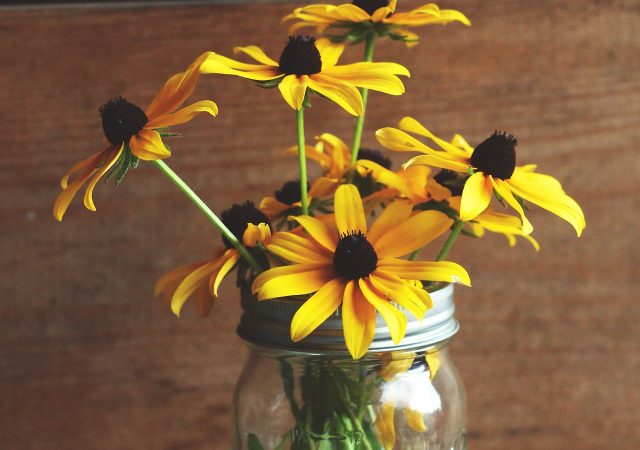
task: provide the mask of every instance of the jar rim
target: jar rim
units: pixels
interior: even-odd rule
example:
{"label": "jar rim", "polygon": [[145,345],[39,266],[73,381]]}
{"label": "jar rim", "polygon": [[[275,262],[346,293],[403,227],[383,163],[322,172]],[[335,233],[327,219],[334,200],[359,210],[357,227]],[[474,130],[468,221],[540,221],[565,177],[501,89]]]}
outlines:
{"label": "jar rim", "polygon": [[[241,300],[243,312],[237,332],[240,337],[249,343],[280,350],[313,354],[324,354],[328,352],[339,354],[348,352],[345,345],[342,324],[342,317],[340,308],[307,337],[299,342],[293,342],[290,337],[290,324],[294,314],[302,304],[301,299],[278,299],[267,301],[258,301],[247,289],[242,289]],[[369,349],[370,353],[394,351],[410,351],[417,348],[426,349],[447,340],[457,333],[459,325],[455,318],[454,289],[452,284],[448,284],[430,293],[433,305],[426,313],[422,319],[418,319],[398,305],[395,306],[407,316],[407,327],[404,339],[398,344],[394,343],[384,319],[378,313],[376,319],[376,327],[373,341]]]}

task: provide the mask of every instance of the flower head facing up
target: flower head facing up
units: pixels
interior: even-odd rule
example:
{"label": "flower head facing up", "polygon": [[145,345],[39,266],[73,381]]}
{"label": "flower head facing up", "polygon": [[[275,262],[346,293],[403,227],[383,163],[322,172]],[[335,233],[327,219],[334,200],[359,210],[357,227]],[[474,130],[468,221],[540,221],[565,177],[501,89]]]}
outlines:
{"label": "flower head facing up", "polygon": [[[515,155],[516,138],[504,132],[495,132],[474,149],[462,136],[457,134],[449,142],[437,137],[416,120],[410,117],[405,117],[400,122],[399,129],[388,127],[376,131],[376,138],[386,148],[397,151],[424,153],[409,160],[404,166],[425,165],[472,175],[466,179],[462,192],[460,211],[460,219],[466,222],[474,219],[489,207],[491,197],[494,192],[520,215],[523,233],[528,236],[534,228],[525,215],[521,200],[529,201],[553,213],[571,224],[579,237],[586,225],[583,212],[579,205],[565,193],[560,183],[551,176],[535,173],[536,165],[516,166]],[[407,132],[428,138],[441,148],[434,149],[412,136]]]}
{"label": "flower head facing up", "polygon": [[92,211],[96,210],[93,200],[93,191],[99,180],[108,173],[117,185],[130,168],[136,168],[140,159],[150,161],[167,158],[172,154],[163,142],[161,134],[157,130],[188,122],[201,112],[216,116],[218,111],[217,105],[211,100],[199,101],[183,108],[179,109],[193,91],[200,73],[200,66],[204,58],[200,56],[186,70],[171,77],[157,94],[145,111],[120,96],[108,100],[100,109],[103,130],[109,146],[73,166],[63,177],[60,183],[62,190],[54,203],[53,214],[57,220],[61,221],[71,201],[84,184],[89,182],[85,192],[84,201],[85,207]]}
{"label": "flower head facing up", "polygon": [[396,12],[396,0],[354,0],[353,2],[338,5],[324,4],[314,4],[297,8],[290,14],[284,17],[283,21],[292,20],[297,21],[288,29],[291,34],[303,28],[312,27],[319,33],[323,33],[335,42],[347,41],[351,43],[359,43],[372,34],[405,42],[409,46],[414,46],[418,41],[418,36],[407,28],[435,24],[447,24],[453,22],[459,22],[469,26],[470,22],[466,16],[457,10],[445,10],[432,3],[427,4],[406,12]]}
{"label": "flower head facing up", "polygon": [[[221,220],[225,225],[233,234],[238,240],[242,241],[246,231],[250,224],[255,225],[266,224],[271,230],[271,224],[269,218],[259,209],[255,207],[254,202],[247,201],[241,204],[235,204],[230,208],[221,213]],[[235,248],[227,238],[223,236],[223,242],[227,249]]]}
{"label": "flower head facing up", "polygon": [[382,92],[392,95],[401,95],[404,91],[404,86],[398,75],[410,76],[408,70],[399,64],[380,62],[365,62],[343,65],[336,65],[344,49],[344,45],[334,44],[327,39],[316,39],[306,36],[290,36],[278,62],[267,56],[258,46],[237,47],[234,51],[246,54],[258,62],[258,64],[249,64],[234,60],[212,52],[203,53],[204,62],[201,68],[202,73],[233,75],[256,81],[264,87],[277,87],[287,103],[295,110],[302,110],[308,89],[334,102],[353,115],[361,115],[363,110],[362,97],[357,88],[365,88]]}
{"label": "flower head facing up", "polygon": [[251,287],[260,300],[314,293],[297,311],[291,323],[291,337],[295,342],[305,338],[341,306],[345,343],[352,356],[357,359],[364,355],[372,342],[376,324],[376,310],[380,313],[388,325],[393,340],[398,343],[406,332],[406,315],[393,305],[398,304],[420,319],[431,306],[431,299],[426,291],[417,287],[417,280],[470,283],[468,275],[462,267],[452,262],[408,261],[400,258],[427,244],[448,230],[453,221],[438,211],[428,211],[412,214],[411,204],[401,201],[392,203],[385,209],[371,227],[367,226],[362,200],[355,185],[342,185],[336,190],[334,200],[335,214],[332,219],[336,227],[311,216],[292,217],[305,229],[305,234],[287,232],[275,234],[268,248],[270,252],[292,264],[273,268],[259,274]]}
{"label": "flower head facing up", "polygon": [[119,146],[124,142],[128,142],[135,135],[147,124],[148,118],[142,109],[124,99],[122,96],[117,96],[106,102],[100,109],[104,134],[107,140],[114,146]]}
{"label": "flower head facing up", "polygon": [[321,55],[315,44],[316,40],[310,36],[305,36],[298,35],[294,36],[290,36],[288,42],[283,51],[279,60],[279,67],[283,73],[289,75],[294,74],[298,76],[315,74],[321,72],[322,66]]}

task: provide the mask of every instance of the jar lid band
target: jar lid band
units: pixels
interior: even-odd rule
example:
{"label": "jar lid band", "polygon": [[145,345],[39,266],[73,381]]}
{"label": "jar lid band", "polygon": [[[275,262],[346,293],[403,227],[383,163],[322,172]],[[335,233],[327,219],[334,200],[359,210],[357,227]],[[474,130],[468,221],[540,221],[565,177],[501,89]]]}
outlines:
{"label": "jar lid band", "polygon": [[[341,309],[339,309],[312,333],[299,342],[293,342],[290,337],[290,326],[293,316],[304,300],[300,299],[280,299],[265,301],[258,301],[247,290],[243,290],[241,302],[244,311],[237,331],[240,337],[252,343],[286,350],[310,352],[347,351],[344,340]],[[434,304],[420,321],[401,307],[397,306],[407,317],[407,325],[405,337],[398,345],[394,343],[384,319],[378,314],[376,320],[376,328],[374,338],[369,351],[374,352],[381,352],[403,350],[412,348],[432,346],[453,336],[459,330],[459,325],[454,317],[455,307],[453,297],[453,285],[449,284],[429,294]]]}

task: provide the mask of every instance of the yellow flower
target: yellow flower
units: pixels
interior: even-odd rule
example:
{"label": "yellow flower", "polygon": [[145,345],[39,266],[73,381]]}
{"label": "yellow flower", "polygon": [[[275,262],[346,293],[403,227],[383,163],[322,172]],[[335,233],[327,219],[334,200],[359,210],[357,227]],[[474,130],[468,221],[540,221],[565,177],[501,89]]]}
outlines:
{"label": "yellow flower", "polygon": [[[488,207],[493,191],[519,213],[522,221],[522,230],[524,234],[530,234],[533,228],[516,196],[544,208],[570,223],[579,237],[586,224],[583,212],[578,204],[565,193],[560,183],[551,176],[535,173],[536,165],[516,166],[515,147],[518,143],[514,137],[505,133],[496,132],[474,149],[462,136],[456,135],[448,142],[435,136],[412,117],[404,117],[399,124],[400,129],[384,128],[376,132],[377,139],[383,146],[396,151],[421,152],[425,154],[415,157],[406,163],[405,167],[413,165],[427,165],[464,173],[474,172],[465,182],[460,207],[460,219],[464,221],[473,220]],[[434,150],[405,132],[405,130],[428,138],[435,142],[442,150]]]}
{"label": "yellow flower", "polygon": [[319,220],[308,215],[294,218],[309,234],[280,233],[272,240],[268,251],[293,264],[268,270],[256,277],[252,288],[260,300],[314,293],[297,311],[291,322],[291,339],[297,342],[311,333],[341,306],[345,343],[352,356],[358,358],[365,354],[373,339],[377,310],[387,323],[392,339],[398,344],[406,332],[406,317],[392,302],[396,303],[420,319],[431,306],[431,299],[426,291],[417,287],[411,280],[422,280],[470,283],[467,272],[460,265],[450,262],[433,262],[409,261],[398,258],[426,245],[448,229],[453,221],[438,211],[420,212],[412,216],[412,208],[409,203],[400,201],[390,204],[368,230],[361,198],[355,186],[347,184],[338,187],[334,199],[336,232]]}
{"label": "yellow flower", "polygon": [[[156,160],[170,157],[170,152],[164,144],[160,133],[156,130],[188,122],[199,113],[208,113],[216,117],[218,110],[216,104],[210,100],[199,101],[181,109],[178,109],[192,93],[199,76],[199,69],[203,59],[202,57],[193,62],[185,71],[172,76],[158,93],[145,111],[121,97],[114,97],[100,108],[104,133],[109,145],[105,149],[74,165],[61,180],[62,191],[56,199],[53,209],[53,215],[60,222],[72,199],[85,183],[90,180],[84,195],[84,206],[91,211],[96,211],[92,195],[97,182],[116,164],[120,179],[129,167],[136,167],[138,160]],[[69,178],[75,175],[74,179],[69,183]]]}
{"label": "yellow flower", "polygon": [[[300,180],[293,180],[285,183],[280,189],[276,191],[274,197],[268,196],[263,198],[259,205],[259,209],[272,221],[282,217],[295,214],[300,214],[301,201],[300,198]],[[325,195],[327,188],[321,179],[314,181],[311,187],[307,189],[307,196],[310,202],[316,197]]]}
{"label": "yellow flower", "polygon": [[383,62],[363,62],[345,65],[336,65],[345,46],[330,43],[327,39],[316,40],[307,36],[291,36],[278,61],[271,59],[258,46],[237,47],[234,51],[244,53],[256,60],[260,64],[246,64],[212,52],[205,53],[205,60],[201,68],[202,73],[209,73],[233,75],[261,82],[266,86],[273,86],[277,85],[286,102],[295,110],[301,110],[308,89],[312,90],[336,103],[351,114],[360,115],[363,111],[362,99],[357,87],[367,88],[393,95],[402,95],[405,87],[397,75],[409,76],[409,71],[399,64]]}
{"label": "yellow flower", "polygon": [[[500,213],[495,211],[490,206],[477,216],[470,222],[467,223],[471,233],[477,237],[482,237],[486,230],[495,233],[503,234],[507,239],[510,247],[515,246],[517,236],[521,237],[529,241],[537,252],[540,248],[538,242],[531,236],[523,233],[520,220],[516,216]],[[459,211],[461,197],[457,196],[447,199],[448,204],[455,209]]]}
{"label": "yellow flower", "polygon": [[437,373],[440,366],[440,358],[437,350],[432,350],[424,354],[428,372],[429,380],[423,380],[412,377],[402,377],[413,365],[417,355],[413,352],[391,352],[387,357],[379,374],[386,382],[382,396],[380,409],[374,425],[377,435],[386,450],[392,450],[396,443],[396,434],[394,420],[399,401],[403,404],[403,415],[410,429],[416,432],[424,433],[427,429],[422,412],[411,407],[410,399],[404,398],[407,392],[413,392],[417,389],[432,389],[431,384]]}
{"label": "yellow flower", "polygon": [[[225,276],[234,268],[241,257],[240,253],[227,239],[223,238],[225,248],[217,251],[214,259],[199,262],[179,267],[163,275],[156,284],[155,291],[155,296],[163,295],[165,302],[169,303],[173,313],[179,316],[183,305],[189,297],[194,296],[197,309],[204,316],[208,315],[215,299],[218,295],[218,288]],[[236,204],[221,214],[221,219],[234,235],[243,241],[244,247],[268,246],[272,237],[269,219],[249,201],[242,204]]]}
{"label": "yellow flower", "polygon": [[408,46],[416,45],[419,37],[406,28],[435,24],[445,24],[457,21],[469,26],[470,22],[466,16],[457,10],[441,10],[437,5],[430,3],[406,12],[396,12],[396,0],[355,0],[350,4],[333,5],[329,4],[315,4],[297,8],[290,14],[284,17],[283,21],[294,19],[299,21],[290,27],[289,32],[293,33],[304,27],[314,27],[318,33],[323,33],[329,28],[342,34],[328,34],[334,39],[348,39],[357,43],[373,28],[378,35],[383,36],[387,35],[393,39],[405,41]]}

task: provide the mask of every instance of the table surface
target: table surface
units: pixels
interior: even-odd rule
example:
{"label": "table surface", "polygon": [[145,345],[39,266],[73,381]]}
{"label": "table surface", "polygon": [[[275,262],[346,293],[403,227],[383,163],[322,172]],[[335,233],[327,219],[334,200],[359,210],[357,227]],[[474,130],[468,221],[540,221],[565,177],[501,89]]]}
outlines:
{"label": "table surface", "polygon": [[[97,107],[118,93],[144,106],[165,80],[207,49],[230,55],[234,45],[258,44],[277,55],[287,34],[277,23],[293,4],[232,6],[206,5],[94,9],[33,9],[0,12],[2,68],[0,75],[1,150],[0,283],[5,293],[0,309],[3,330],[0,334],[0,444],[11,449],[228,448],[232,388],[245,359],[245,349],[233,331],[240,315],[237,295],[228,279],[211,317],[203,321],[189,304],[181,321],[151,295],[156,278],[173,267],[208,257],[220,243],[209,224],[152,165],[144,164],[117,187],[101,185],[96,189],[97,214],[86,211],[77,198],[60,225],[50,216],[60,177],[71,165],[100,148],[102,136]],[[634,448],[640,440],[639,228],[640,122],[640,10],[637,0],[543,2],[467,0],[440,4],[463,10],[473,21],[471,29],[456,24],[419,29],[422,42],[412,50],[392,41],[377,46],[375,59],[401,62],[413,71],[403,98],[371,94],[364,144],[374,146],[373,131],[412,114],[442,137],[458,132],[476,144],[495,129],[505,129],[519,137],[519,163],[538,163],[540,172],[553,174],[584,208],[588,226],[580,240],[566,223],[534,207],[529,214],[542,249],[538,254],[523,240],[510,250],[501,235],[460,242],[450,258],[466,265],[475,287],[456,289],[458,314],[462,327],[452,347],[468,391],[470,449],[574,449]],[[281,151],[294,142],[294,115],[274,91],[260,90],[240,78],[204,77],[193,98],[213,98],[221,108],[217,119],[199,118],[179,129],[185,136],[175,144],[170,164],[218,211],[247,198],[257,201],[296,173],[296,163]],[[307,136],[327,131],[349,138],[353,121],[332,104],[316,99],[307,117]],[[351,49],[347,59],[356,60],[359,49]]]}

